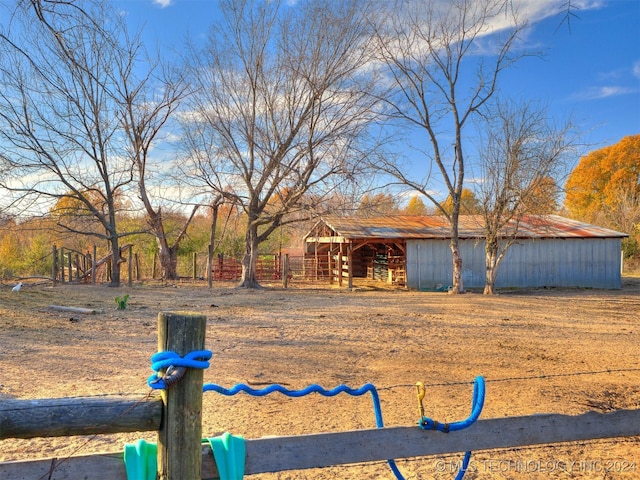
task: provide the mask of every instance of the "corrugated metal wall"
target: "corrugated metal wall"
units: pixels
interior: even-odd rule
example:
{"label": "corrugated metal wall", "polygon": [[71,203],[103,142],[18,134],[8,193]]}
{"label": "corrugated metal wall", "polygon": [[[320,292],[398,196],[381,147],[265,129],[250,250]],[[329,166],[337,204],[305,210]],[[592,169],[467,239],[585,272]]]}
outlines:
{"label": "corrugated metal wall", "polygon": [[[513,287],[575,287],[617,289],[621,288],[621,238],[581,238],[579,239],[528,239],[519,241],[511,247],[499,267],[496,285],[498,288]],[[407,287],[425,290],[436,290],[452,284],[452,258],[448,239],[440,240],[407,240]],[[482,289],[485,283],[485,269],[484,240],[461,240],[460,247],[463,263],[463,280],[464,288]]]}

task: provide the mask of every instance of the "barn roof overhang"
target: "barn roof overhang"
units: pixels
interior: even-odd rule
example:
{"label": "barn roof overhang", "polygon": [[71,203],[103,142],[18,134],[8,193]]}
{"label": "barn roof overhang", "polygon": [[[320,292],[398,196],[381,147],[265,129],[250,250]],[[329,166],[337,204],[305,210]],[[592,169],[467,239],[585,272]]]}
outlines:
{"label": "barn roof overhang", "polygon": [[[398,215],[368,218],[346,217],[326,217],[319,221],[305,237],[305,242],[330,243],[379,243],[386,242],[392,243],[414,239],[439,239],[443,240],[452,238],[448,220],[443,215],[421,216]],[[519,223],[516,237],[520,239],[579,238],[626,238],[628,234],[554,215],[529,215],[522,218]],[[459,239],[484,239],[484,218],[479,215],[468,215],[459,217]],[[513,222],[508,224],[501,234],[505,238],[515,226]]]}

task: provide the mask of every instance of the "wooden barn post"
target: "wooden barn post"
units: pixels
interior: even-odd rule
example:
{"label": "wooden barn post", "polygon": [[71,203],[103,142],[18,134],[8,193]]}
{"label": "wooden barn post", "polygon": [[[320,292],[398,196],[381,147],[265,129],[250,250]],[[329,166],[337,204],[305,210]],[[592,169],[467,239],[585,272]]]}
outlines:
{"label": "wooden barn post", "polygon": [[353,244],[351,240],[350,240],[347,249],[348,247],[347,254],[347,258],[348,266],[347,264],[348,276],[348,288],[351,289],[353,288]]}
{"label": "wooden barn post", "polygon": [[331,240],[330,243],[328,254],[328,267],[329,283],[332,284],[334,283],[333,262],[332,264],[333,256],[333,243]]}
{"label": "wooden barn post", "polygon": [[339,245],[339,262],[337,263],[338,267],[338,284],[341,288],[343,284],[344,258],[343,260],[344,250],[343,245],[345,244],[341,242]]}
{"label": "wooden barn post", "polygon": [[[158,479],[163,480],[200,480],[202,471],[202,451],[201,447],[202,431],[203,369],[187,368],[185,375],[176,383],[161,392],[164,406],[163,421],[158,434]],[[172,351],[182,356],[192,351],[205,349],[206,316],[192,313],[160,313],[158,317],[158,351]]]}

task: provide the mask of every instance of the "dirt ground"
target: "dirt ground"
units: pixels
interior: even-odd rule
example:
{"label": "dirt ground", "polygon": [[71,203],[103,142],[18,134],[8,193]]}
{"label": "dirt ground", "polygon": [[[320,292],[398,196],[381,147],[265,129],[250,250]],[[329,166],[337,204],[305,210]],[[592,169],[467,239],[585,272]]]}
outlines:
{"label": "dirt ground", "polygon": [[[487,395],[481,419],[542,413],[577,414],[593,410],[602,412],[640,408],[640,277],[626,277],[623,290],[549,289],[505,292],[490,298],[477,293],[454,295],[385,289],[369,283],[351,291],[326,286],[281,288],[277,286],[254,291],[187,283],[165,286],[138,285],[117,289],[87,286],[26,286],[18,293],[5,286],[0,288],[0,400],[86,396],[108,394],[146,394],[151,357],[157,346],[156,318],[160,311],[195,311],[208,316],[207,347],[214,353],[210,368],[204,372],[204,381],[228,386],[243,382],[258,387],[277,382],[291,388],[301,388],[316,382],[329,389],[343,383],[357,388],[369,381],[379,388],[385,425],[415,425],[418,417],[415,384],[418,380],[427,384],[426,415],[440,421],[456,421],[468,416],[474,376],[483,375],[487,382]],[[231,398],[208,392],[205,396],[203,430],[206,437],[228,431],[248,438],[370,428],[376,426],[369,397],[307,397],[295,400],[276,394],[258,399],[242,394]],[[466,479],[595,479],[640,478],[640,437],[538,447],[476,452]],[[0,440],[0,461],[122,450],[123,444],[141,438],[155,440],[152,433],[91,437],[75,437],[23,440]],[[385,462],[250,476],[259,479],[394,479]],[[398,460],[398,464],[406,479],[453,479],[461,455]],[[82,315],[50,311],[50,304],[98,309],[97,315]],[[115,310],[114,296],[130,293],[127,310]]]}

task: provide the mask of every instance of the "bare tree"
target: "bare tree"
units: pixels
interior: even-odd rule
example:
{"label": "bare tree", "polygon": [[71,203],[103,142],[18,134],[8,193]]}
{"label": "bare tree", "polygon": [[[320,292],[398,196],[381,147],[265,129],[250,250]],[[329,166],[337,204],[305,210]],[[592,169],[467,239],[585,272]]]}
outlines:
{"label": "bare tree", "polygon": [[77,223],[68,223],[64,215],[60,216],[59,226],[71,232],[96,236],[107,241],[112,253],[112,286],[120,283],[119,233],[117,227],[118,198],[133,180],[130,164],[122,160],[118,118],[120,104],[114,100],[114,86],[117,80],[116,64],[122,53],[117,36],[120,25],[115,18],[116,29],[105,29],[109,15],[100,3],[88,4],[39,0],[20,1],[14,11],[10,28],[0,35],[0,135],[6,148],[4,156],[13,175],[4,187],[22,195],[23,201],[35,197],[44,205],[64,199],[73,199],[102,226],[102,232],[81,228]]}
{"label": "bare tree", "polygon": [[152,177],[149,152],[184,94],[184,83],[173,81],[161,69],[159,61],[148,57],[138,36],[130,36],[123,20],[103,1],[61,2],[50,0],[23,0],[14,10],[10,30],[0,35],[0,53],[2,60],[0,71],[0,136],[8,147],[3,162],[10,175],[3,175],[4,186],[13,192],[17,203],[35,202],[41,210],[53,204],[51,212],[57,216],[59,227],[69,232],[97,237],[106,241],[112,254],[112,286],[120,284],[120,267],[119,244],[122,237],[138,232],[119,230],[118,217],[135,206],[131,203],[136,195],[143,204],[151,231],[157,240],[165,276],[175,278],[175,253],[195,210],[172,240],[164,226],[161,207],[152,201],[149,185]]}
{"label": "bare tree", "polygon": [[[446,216],[450,224],[451,246],[453,264],[453,294],[462,292],[462,260],[458,245],[458,222],[466,168],[466,150],[465,133],[470,122],[495,94],[500,73],[523,55],[514,46],[525,24],[515,14],[510,2],[503,0],[453,0],[449,2],[405,0],[398,0],[376,22],[376,46],[380,59],[388,69],[389,79],[394,88],[393,93],[385,98],[394,118],[410,128],[423,134],[421,149],[425,162],[421,168],[403,166],[394,161],[387,161],[377,165],[402,184],[423,194]],[[434,180],[443,182],[451,199],[452,209],[445,212],[433,192]],[[427,173],[423,176],[416,175],[415,170]]]}
{"label": "bare tree", "polygon": [[328,0],[298,2],[294,7],[278,2],[222,0],[221,5],[225,20],[213,28],[206,51],[197,53],[191,66],[193,82],[198,88],[191,97],[192,111],[184,117],[191,172],[214,194],[222,195],[226,202],[241,207],[248,216],[241,286],[252,288],[259,286],[255,274],[259,246],[273,232],[287,222],[309,217],[324,196],[339,187],[340,183],[353,180],[372,149],[366,134],[375,118],[375,99],[365,93],[374,85],[375,78],[363,70],[368,63],[365,14],[371,3],[354,0],[336,2]]}
{"label": "bare tree", "polygon": [[[161,69],[158,60],[150,59],[144,63],[146,67],[135,69],[145,74],[139,79],[131,67],[144,57],[141,53],[142,46],[136,38],[124,43],[123,57],[116,59],[118,82],[114,87],[122,107],[120,115],[121,125],[126,137],[126,150],[128,158],[132,165],[137,185],[137,193],[146,213],[146,217],[151,233],[155,236],[158,247],[160,263],[163,271],[163,279],[177,279],[177,255],[178,249],[198,208],[197,204],[191,207],[191,212],[176,232],[168,231],[164,218],[162,200],[159,195],[153,196],[151,187],[158,187],[152,183],[152,162],[150,158],[151,149],[161,136],[162,129],[171,118],[186,94],[186,85],[182,77]],[[174,178],[170,180],[174,185],[179,181]]]}
{"label": "bare tree", "polygon": [[479,151],[482,167],[482,182],[479,187],[485,233],[486,279],[484,294],[494,294],[499,264],[518,237],[521,220],[527,215],[538,213],[552,213],[560,192],[559,185],[568,172],[568,160],[574,156],[576,146],[569,121],[558,127],[549,122],[547,110],[529,103],[500,103],[486,118],[484,142]]}

